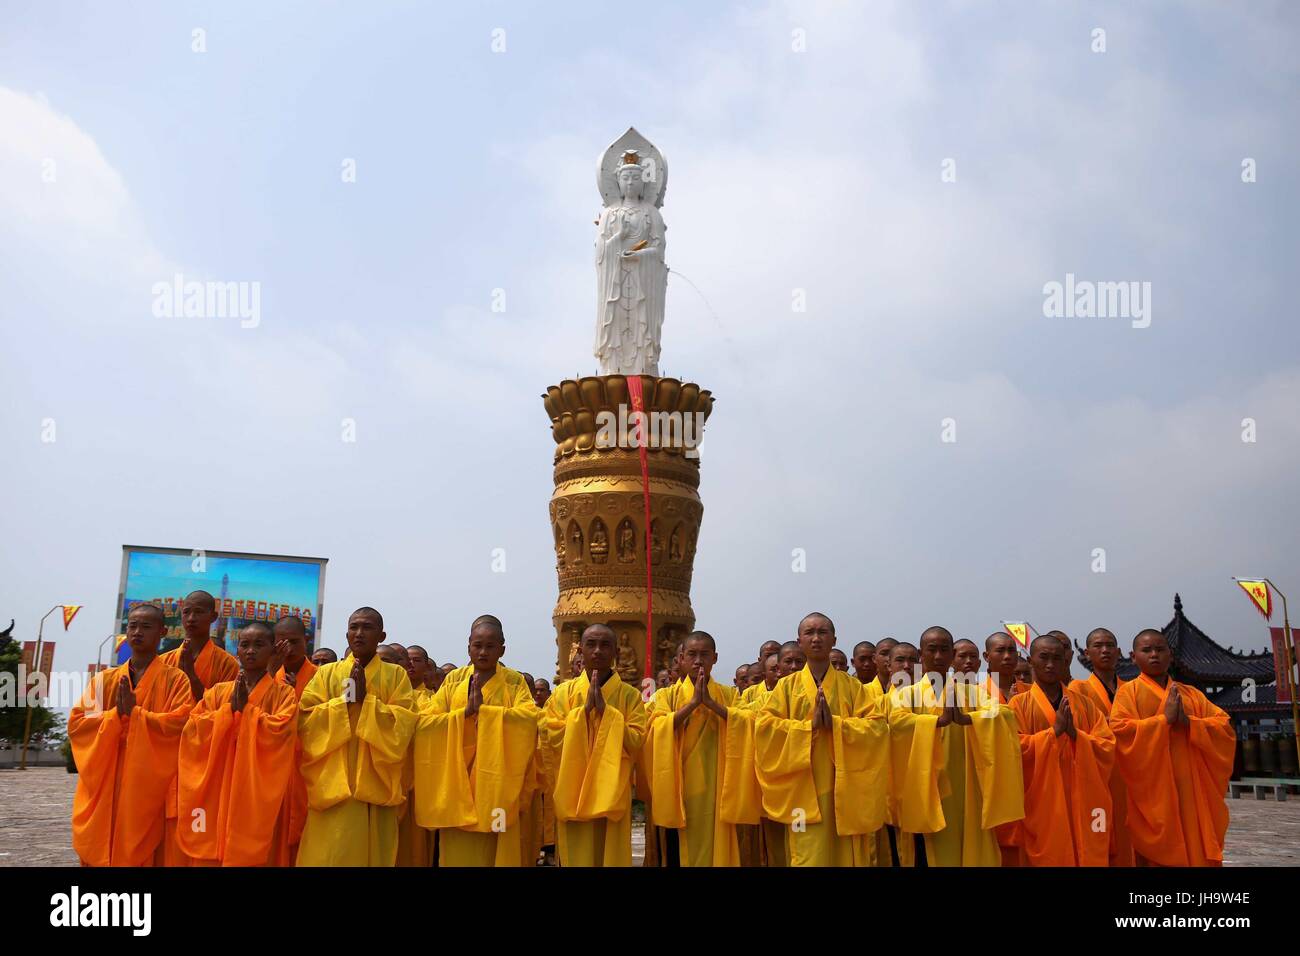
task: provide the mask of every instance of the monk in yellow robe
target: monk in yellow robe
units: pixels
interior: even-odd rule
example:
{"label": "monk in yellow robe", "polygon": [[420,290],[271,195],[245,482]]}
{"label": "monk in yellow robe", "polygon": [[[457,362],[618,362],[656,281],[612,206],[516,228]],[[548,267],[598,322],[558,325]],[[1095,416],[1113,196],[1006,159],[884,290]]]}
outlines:
{"label": "monk in yellow robe", "polygon": [[1052,636],[1038,636],[1031,645],[1030,662],[1035,681],[1029,693],[1016,695],[1009,704],[1016,715],[1020,736],[1025,796],[1025,814],[1021,826],[1021,864],[1035,867],[1108,866],[1112,808],[1109,781],[1114,761],[1115,741],[1106,718],[1077,681],[1068,686],[1061,682],[1066,669],[1064,650]]}
{"label": "monk in yellow robe", "polygon": [[[414,821],[411,796],[414,783],[413,749],[408,747],[404,761],[402,773],[402,789],[406,799],[398,809],[398,845],[396,867],[427,867],[431,865],[430,858],[431,850],[429,832],[417,826]],[[412,686],[412,711],[418,714],[424,699],[419,686],[421,681],[417,668],[412,664],[408,650],[405,646],[390,641],[379,645],[375,651],[384,662],[401,667],[407,674]]]}
{"label": "monk in yellow robe", "polygon": [[342,660],[319,668],[300,697],[299,730],[302,746],[301,771],[307,787],[308,811],[296,862],[296,866],[395,866],[397,853],[399,811],[405,799],[403,770],[416,720],[409,678],[403,667],[382,660],[375,652],[385,636],[381,613],[365,606],[351,613],[347,628],[348,655]]}
{"label": "monk in yellow robe", "polygon": [[893,649],[899,642],[892,638],[886,637],[877,642],[873,663],[876,669],[876,679],[866,685],[873,699],[880,699],[887,698],[892,688],[891,680],[892,670],[891,658]]}
{"label": "monk in yellow robe", "polygon": [[918,866],[923,848],[926,866],[999,866],[1002,859],[994,828],[1024,817],[1024,793],[1017,725],[1011,709],[988,697],[980,686],[945,679],[953,657],[953,638],[946,628],[932,626],[920,636],[918,680],[892,691],[889,709],[893,785],[901,836],[922,835],[924,840],[916,844]]}
{"label": "monk in yellow robe", "polygon": [[541,739],[547,765],[552,768],[559,862],[562,867],[631,866],[632,780],[635,763],[645,739],[648,718],[638,689],[622,681],[614,668],[618,641],[612,629],[600,623],[587,627],[579,639],[584,671],[578,678],[566,682],[551,695],[543,712]]}
{"label": "monk in yellow robe", "polygon": [[274,864],[274,835],[292,773],[298,701],[294,688],[274,681],[268,669],[275,648],[271,626],[255,621],[239,631],[238,649],[242,670],[234,681],[219,683],[205,692],[203,699],[193,708],[182,735],[178,763],[178,841],[196,866],[261,866]]}
{"label": "monk in yellow robe", "polygon": [[735,825],[727,820],[722,800],[727,762],[728,716],[735,703],[735,689],[719,685],[710,676],[717,659],[716,643],[710,634],[697,630],[688,635],[681,646],[679,669],[683,676],[676,684],[657,690],[649,709],[649,725],[643,757],[650,798],[647,806],[654,824],[666,832],[663,865],[674,866],[739,866],[739,850]]}
{"label": "monk in yellow robe", "polygon": [[[306,784],[301,774],[302,748],[295,726],[293,761],[293,769],[282,806],[273,846],[273,866],[290,867],[295,863],[308,808]],[[300,701],[303,693],[319,666],[306,657],[307,642],[305,627],[301,619],[296,617],[285,617],[275,624],[276,651],[272,663],[274,682],[293,688],[296,699]]]}
{"label": "monk in yellow robe", "polygon": [[1224,796],[1231,775],[1237,740],[1229,716],[1193,687],[1177,682],[1169,675],[1172,653],[1162,632],[1148,628],[1134,638],[1132,657],[1141,674],[1116,691],[1109,718],[1118,745],[1116,762],[1128,789],[1127,823],[1137,866],[1221,866],[1229,815]]}
{"label": "monk in yellow robe", "polygon": [[[997,631],[986,638],[983,656],[987,672],[983,687],[988,696],[1002,704],[1009,704],[1013,696],[1030,691],[1031,683],[1017,680],[1017,670],[1020,660],[1015,639],[1007,632]],[[1022,862],[1021,846],[1024,840],[1020,820],[996,826],[995,833],[1002,854],[1002,866],[1020,866]]]}
{"label": "monk in yellow robe", "polygon": [[422,827],[439,830],[439,866],[518,867],[522,864],[522,840],[519,832],[520,800],[536,749],[539,713],[521,674],[499,664],[506,647],[501,621],[487,614],[472,622],[468,645],[470,665],[450,672],[433,698],[422,709],[415,738],[415,822]]}
{"label": "monk in yellow robe", "polygon": [[[539,753],[543,753],[543,759],[538,762],[539,787],[534,796],[537,818],[540,822],[540,850],[542,866],[557,866],[556,851],[557,838],[553,796],[554,769],[550,765],[539,745]],[[533,699],[540,712],[544,714],[548,702],[552,695],[551,683],[544,678],[535,678],[532,685]],[[539,722],[539,741],[541,731]]]}
{"label": "monk in yellow robe", "polygon": [[841,669],[832,664],[835,636],[834,624],[826,615],[816,611],[804,617],[798,627],[798,642],[807,665],[778,682],[759,709],[754,728],[755,765],[762,794],[762,815],[786,827],[790,866],[867,866],[871,861],[869,843],[885,823],[887,788],[882,773],[888,761],[888,726],[860,681]]}
{"label": "monk in yellow robe", "polygon": [[[1115,669],[1119,659],[1117,639],[1107,628],[1097,628],[1087,635],[1085,649],[1092,672],[1086,680],[1078,683],[1108,722],[1115,694],[1126,682],[1118,677]],[[1115,767],[1110,776],[1112,807],[1109,825],[1110,838],[1109,867],[1130,867],[1134,865],[1133,851],[1127,824],[1127,790],[1122,773]]]}
{"label": "monk in yellow robe", "polygon": [[850,659],[854,674],[861,683],[865,686],[875,681],[877,673],[875,661],[876,645],[869,641],[861,641],[855,645]]}
{"label": "monk in yellow robe", "polygon": [[[181,670],[190,681],[192,697],[196,702],[201,700],[206,690],[220,683],[234,680],[240,671],[238,661],[210,638],[210,631],[219,616],[215,599],[208,591],[198,590],[187,595],[181,602],[181,618],[184,637],[181,645],[160,655],[163,663]],[[161,865],[173,867],[191,865],[191,860],[180,847],[177,836],[177,783],[174,779],[167,798],[167,815]]]}
{"label": "monk in yellow robe", "polygon": [[167,796],[175,778],[181,733],[194,703],[186,676],[157,658],[157,649],[166,627],[163,612],[156,604],[136,604],[129,613],[126,635],[133,656],[127,662],[95,675],[80,703],[70,710],[67,731],[78,773],[72,813],[72,844],[83,865],[134,867],[160,865]]}

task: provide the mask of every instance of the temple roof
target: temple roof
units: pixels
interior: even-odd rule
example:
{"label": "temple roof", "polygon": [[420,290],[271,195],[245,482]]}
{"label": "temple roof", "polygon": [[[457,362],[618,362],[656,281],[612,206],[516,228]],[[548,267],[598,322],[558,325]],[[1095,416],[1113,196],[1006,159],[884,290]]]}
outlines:
{"label": "temple roof", "polygon": [[[1173,656],[1172,674],[1176,680],[1199,687],[1235,684],[1250,678],[1260,685],[1274,682],[1275,676],[1272,652],[1240,652],[1219,645],[1185,616],[1179,594],[1174,595],[1174,617],[1162,630],[1170,646]],[[1139,671],[1130,659],[1124,656],[1116,668],[1119,677],[1125,680],[1134,679]],[[1075,641],[1078,660],[1091,671],[1083,648]]]}
{"label": "temple roof", "polygon": [[1290,703],[1278,704],[1276,697],[1277,684],[1259,685],[1254,688],[1254,701],[1243,702],[1244,688],[1239,684],[1231,685],[1210,697],[1211,702],[1222,709],[1231,713],[1251,713],[1270,714],[1281,712],[1284,717],[1290,717]]}

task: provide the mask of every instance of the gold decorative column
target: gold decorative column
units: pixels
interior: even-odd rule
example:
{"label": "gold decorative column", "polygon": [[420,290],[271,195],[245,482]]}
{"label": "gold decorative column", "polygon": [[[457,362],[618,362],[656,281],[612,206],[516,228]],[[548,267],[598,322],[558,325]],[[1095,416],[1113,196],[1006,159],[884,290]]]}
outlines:
{"label": "gold decorative column", "polygon": [[[645,674],[646,628],[646,533],[640,461],[636,444],[618,436],[632,415],[627,378],[620,374],[565,380],[542,396],[556,443],[553,493],[550,503],[551,534],[556,552],[559,596],[553,615],[557,642],[557,681],[566,679],[579,635],[591,623],[609,623],[618,638],[618,672],[635,683]],[[648,412],[648,459],[655,671],[665,666],[673,643],[695,626],[689,591],[703,509],[699,494],[699,461],[692,453],[714,402],[711,393],[692,383],[645,375],[641,379]]]}

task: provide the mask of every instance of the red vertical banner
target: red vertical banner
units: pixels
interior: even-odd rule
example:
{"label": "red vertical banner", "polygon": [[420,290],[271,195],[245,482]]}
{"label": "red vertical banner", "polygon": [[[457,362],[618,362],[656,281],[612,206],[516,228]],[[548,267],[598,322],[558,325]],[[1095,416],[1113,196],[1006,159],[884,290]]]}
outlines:
{"label": "red vertical banner", "polygon": [[48,687],[52,672],[52,666],[55,648],[55,642],[43,642],[41,650],[40,671],[45,677]]}
{"label": "red vertical banner", "polygon": [[21,663],[27,676],[34,672],[36,663],[35,657],[36,653],[36,641],[24,641],[22,645]]}
{"label": "red vertical banner", "polygon": [[[1287,678],[1287,668],[1288,656],[1284,628],[1272,627],[1270,631],[1275,666],[1276,686],[1276,698],[1279,703],[1291,703],[1291,688]],[[1294,680],[1295,672],[1292,668],[1292,675]]]}
{"label": "red vertical banner", "polygon": [[652,594],[651,526],[648,463],[648,427],[646,419],[647,414],[641,375],[630,375],[627,379],[629,393],[632,403],[632,412],[638,413],[636,442],[638,449],[643,491],[647,613],[646,622],[645,673],[647,677],[653,678],[654,662],[653,658],[654,644]]}

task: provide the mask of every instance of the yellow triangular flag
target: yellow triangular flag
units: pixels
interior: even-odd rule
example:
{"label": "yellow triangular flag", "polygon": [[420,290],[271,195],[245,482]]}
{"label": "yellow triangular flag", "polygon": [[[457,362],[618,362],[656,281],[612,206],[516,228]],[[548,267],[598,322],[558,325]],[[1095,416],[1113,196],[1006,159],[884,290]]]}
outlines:
{"label": "yellow triangular flag", "polygon": [[1272,610],[1271,593],[1266,581],[1260,580],[1239,580],[1235,582],[1242,588],[1266,619],[1270,619]]}
{"label": "yellow triangular flag", "polygon": [[80,605],[63,605],[62,608],[64,629],[66,631],[71,622],[82,606]]}
{"label": "yellow triangular flag", "polygon": [[1007,633],[1011,635],[1019,645],[1027,650],[1029,646],[1028,629],[1027,623],[1003,622],[1006,629]]}

